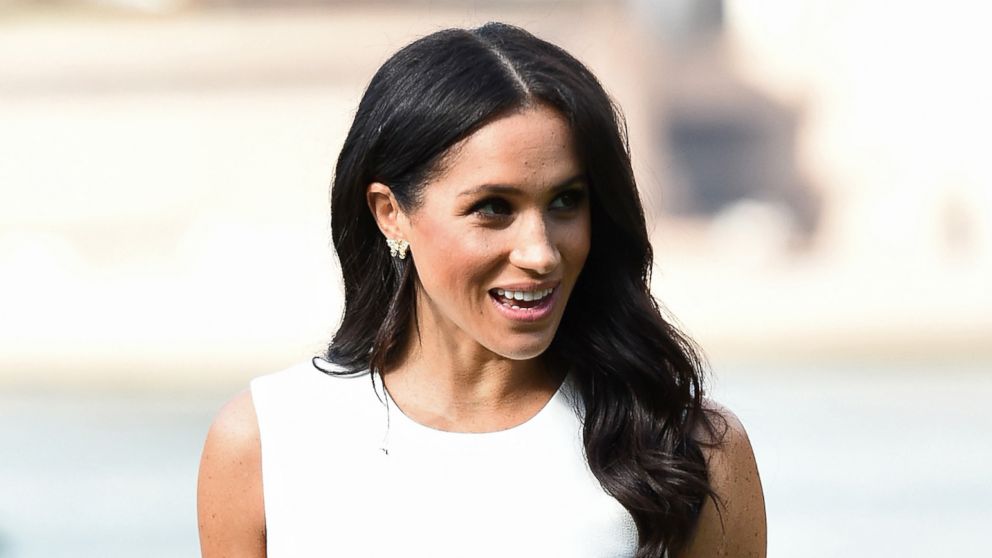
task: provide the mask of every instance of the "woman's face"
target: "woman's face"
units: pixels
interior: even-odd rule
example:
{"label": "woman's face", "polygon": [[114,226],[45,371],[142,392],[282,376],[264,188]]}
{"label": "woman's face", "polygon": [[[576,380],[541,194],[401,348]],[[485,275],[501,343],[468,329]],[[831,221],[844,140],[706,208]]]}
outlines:
{"label": "woman's face", "polygon": [[576,155],[568,123],[556,110],[537,104],[490,122],[454,147],[444,161],[441,174],[424,187],[421,204],[407,217],[404,229],[421,283],[418,312],[425,312],[446,343],[474,342],[497,355],[517,360],[537,357],[551,344],[567,301],[587,257],[590,245],[590,214],[583,166]]}

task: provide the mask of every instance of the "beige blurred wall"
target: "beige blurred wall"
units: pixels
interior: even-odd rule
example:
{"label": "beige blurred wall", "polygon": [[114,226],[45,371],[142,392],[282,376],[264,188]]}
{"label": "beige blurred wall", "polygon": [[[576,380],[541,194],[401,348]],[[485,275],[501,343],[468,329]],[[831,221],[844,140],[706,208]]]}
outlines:
{"label": "beige blurred wall", "polygon": [[663,213],[671,163],[652,149],[652,119],[664,117],[664,98],[694,66],[687,49],[654,37],[642,2],[515,2],[490,10],[447,3],[222,10],[176,5],[162,12],[10,7],[0,23],[0,386],[203,387],[235,384],[318,351],[333,331],[342,305],[327,224],[327,188],[338,149],[364,85],[385,57],[411,40],[439,28],[498,19],[519,24],[565,47],[592,67],[627,112],[636,167],[650,214],[656,253],[655,292],[715,359],[989,359],[992,336],[992,202],[990,172],[982,152],[989,88],[970,56],[990,46],[968,4],[909,3],[886,9],[879,2],[726,2],[726,33],[705,48],[728,72],[802,115],[795,157],[823,200],[822,224],[800,248],[786,240],[796,233],[788,215],[775,206],[747,199],[707,219],[676,217]]}
{"label": "beige blurred wall", "polygon": [[[607,3],[569,2],[494,10],[352,5],[245,10],[179,9],[165,14],[91,10],[18,9],[0,22],[0,152],[4,153],[0,174],[0,278],[0,386],[207,386],[240,381],[315,353],[331,336],[341,313],[340,287],[329,243],[327,190],[336,156],[365,83],[388,55],[417,37],[449,25],[471,26],[497,19],[516,23],[564,45],[598,70],[635,122],[641,121],[637,61],[631,45],[638,40],[625,13]],[[643,133],[635,123],[632,138]]]}
{"label": "beige blurred wall", "polygon": [[990,359],[992,334],[992,167],[984,153],[992,123],[992,82],[981,58],[992,49],[987,27],[992,9],[966,0],[900,3],[814,0],[727,1],[724,50],[738,76],[785,105],[796,107],[802,114],[795,154],[805,175],[822,196],[822,216],[811,249],[799,254],[775,248],[782,224],[776,225],[774,208],[743,207],[704,226],[710,245],[700,244],[672,272],[678,311],[721,351],[743,357],[930,359],[970,361]]}

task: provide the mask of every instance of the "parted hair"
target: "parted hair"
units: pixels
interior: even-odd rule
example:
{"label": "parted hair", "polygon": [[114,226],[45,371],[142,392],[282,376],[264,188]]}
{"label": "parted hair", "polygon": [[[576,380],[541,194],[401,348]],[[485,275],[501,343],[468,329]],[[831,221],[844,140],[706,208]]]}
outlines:
{"label": "parted hair", "polygon": [[493,22],[475,29],[449,29],[436,32],[408,45],[389,58],[375,74],[364,93],[337,162],[331,194],[331,229],[345,285],[344,319],[322,357],[348,372],[385,372],[396,363],[415,327],[417,275],[415,256],[402,261],[392,258],[365,199],[369,183],[386,183],[405,212],[418,208],[425,185],[441,170],[444,156],[455,144],[497,117],[537,102],[552,107],[567,119],[590,191],[591,243],[589,254],[545,358],[570,373],[582,397],[583,439],[588,466],[604,488],[633,515],[639,534],[637,558],[658,557],[680,551],[691,537],[703,502],[713,496],[698,432],[712,430],[712,419],[703,407],[703,365],[696,346],[667,319],[649,289],[653,255],[632,169],[623,116],[593,74],[584,65],[562,49],[519,28]]}

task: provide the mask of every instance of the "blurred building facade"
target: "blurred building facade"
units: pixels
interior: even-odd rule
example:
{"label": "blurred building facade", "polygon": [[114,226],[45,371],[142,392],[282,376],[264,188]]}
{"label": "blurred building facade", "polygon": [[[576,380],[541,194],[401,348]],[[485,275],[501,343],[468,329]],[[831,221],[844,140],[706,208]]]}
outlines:
{"label": "blurred building facade", "polygon": [[[715,358],[813,359],[851,356],[987,358],[992,321],[992,173],[980,153],[989,85],[977,79],[968,55],[990,45],[970,19],[942,28],[926,3],[902,5],[897,17],[874,3],[695,1],[378,2],[130,0],[0,3],[0,190],[5,201],[0,208],[0,385],[203,385],[242,380],[318,350],[333,332],[342,306],[327,225],[327,190],[336,154],[365,84],[381,61],[410,40],[446,26],[507,20],[561,45],[590,65],[626,112],[635,164],[656,245],[655,293]],[[921,43],[920,28],[940,39]]]}

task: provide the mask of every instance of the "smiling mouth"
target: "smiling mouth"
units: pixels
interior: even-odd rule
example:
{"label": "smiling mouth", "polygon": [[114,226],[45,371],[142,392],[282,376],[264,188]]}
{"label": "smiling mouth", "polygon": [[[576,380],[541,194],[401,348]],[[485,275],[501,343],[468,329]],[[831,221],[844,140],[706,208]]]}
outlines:
{"label": "smiling mouth", "polygon": [[515,309],[525,309],[536,308],[544,306],[550,301],[555,288],[547,288],[531,291],[516,291],[500,289],[493,289],[489,291],[490,295],[499,303],[508,308]]}

